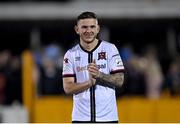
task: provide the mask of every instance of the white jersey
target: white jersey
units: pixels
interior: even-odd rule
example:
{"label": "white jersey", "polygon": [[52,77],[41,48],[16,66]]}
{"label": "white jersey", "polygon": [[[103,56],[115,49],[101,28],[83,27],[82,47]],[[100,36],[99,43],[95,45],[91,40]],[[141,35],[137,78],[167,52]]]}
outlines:
{"label": "white jersey", "polygon": [[[119,53],[117,49],[114,44],[104,41],[99,40],[98,44],[97,45],[93,50],[89,52],[82,48],[83,47],[79,44],[67,51],[64,57],[63,72],[63,78],[68,77],[73,77],[75,78],[75,82],[79,83],[83,83],[89,79],[89,74],[87,68],[88,63],[92,62],[95,59],[100,71],[106,74],[111,74],[121,72],[124,70],[124,67]],[[72,121],[118,121],[118,117],[115,92],[115,87],[111,87],[99,85],[98,84],[78,94],[74,94],[73,97],[73,104]]]}

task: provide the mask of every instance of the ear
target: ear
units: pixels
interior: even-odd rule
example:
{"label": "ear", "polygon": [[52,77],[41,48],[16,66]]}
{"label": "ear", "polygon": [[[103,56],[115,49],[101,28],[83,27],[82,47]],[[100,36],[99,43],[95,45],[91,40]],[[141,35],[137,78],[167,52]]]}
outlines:
{"label": "ear", "polygon": [[79,34],[78,27],[76,24],[74,27],[75,32],[78,34]]}
{"label": "ear", "polygon": [[98,25],[97,30],[99,34],[100,31],[100,25]]}

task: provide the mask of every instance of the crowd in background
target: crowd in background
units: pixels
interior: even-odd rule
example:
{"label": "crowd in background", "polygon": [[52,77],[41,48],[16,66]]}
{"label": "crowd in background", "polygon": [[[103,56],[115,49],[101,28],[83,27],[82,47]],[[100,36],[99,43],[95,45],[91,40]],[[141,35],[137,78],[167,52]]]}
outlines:
{"label": "crowd in background", "polygon": [[[180,88],[180,59],[178,55],[170,61],[168,69],[165,73],[159,61],[157,48],[153,45],[149,45],[145,46],[145,50],[144,50],[143,54],[138,54],[133,51],[133,46],[129,45],[125,45],[119,49],[125,68],[125,82],[122,88],[116,88],[117,96],[132,96],[136,95],[142,96],[153,99],[160,98],[163,93],[168,91],[170,95],[174,95],[179,94]],[[62,81],[62,69],[63,57],[65,50],[57,44],[50,44],[44,47],[40,52],[34,52],[34,56],[37,64],[39,76],[37,80],[38,88],[38,95],[45,95],[64,94],[63,86]]]}
{"label": "crowd in background", "polygon": [[21,69],[21,63],[20,56],[14,55],[7,49],[0,51],[0,104],[9,105],[16,101],[20,103],[22,103],[22,90]]}
{"label": "crowd in background", "polygon": [[[125,68],[125,82],[122,88],[116,89],[117,93],[117,96],[132,96],[136,95],[143,96],[149,98],[159,98],[163,93],[168,91],[170,95],[175,95],[179,94],[180,88],[180,58],[178,55],[170,61],[168,69],[164,73],[162,66],[161,66],[157,49],[155,45],[149,45],[145,46],[145,49],[142,54],[134,53],[133,46],[129,45],[125,45],[120,48],[119,49]],[[34,56],[37,64],[39,76],[37,80],[38,92],[39,95],[45,95],[64,94],[63,86],[62,81],[62,70],[63,56],[65,52],[64,48],[57,44],[51,44],[44,46],[39,52],[34,52]]]}
{"label": "crowd in background", "polygon": [[63,48],[56,44],[48,44],[50,45],[43,46],[43,48],[39,51],[35,51],[33,52],[35,63],[36,61],[36,77],[37,91],[38,95],[48,95],[63,94],[64,92],[62,82],[62,72],[63,54]]}
{"label": "crowd in background", "polygon": [[[116,89],[118,97],[125,96],[141,96],[152,99],[160,98],[164,92],[168,92],[170,96],[180,95],[180,56],[178,55],[171,59],[166,73],[161,70],[163,70],[158,57],[158,53],[156,47],[152,45],[146,46],[145,51],[140,55],[134,52],[133,47],[129,44],[125,45],[119,49],[126,71],[125,72],[125,81],[124,85],[120,88]],[[39,51],[33,51],[34,59],[36,63],[36,73],[37,94],[38,96],[51,95],[60,95],[64,94],[63,86],[62,81],[62,71],[63,57],[65,50],[57,44],[52,44],[44,45]],[[21,56],[13,55],[10,51],[5,49],[5,50],[0,51],[0,104],[5,104],[3,105],[11,104],[16,101],[22,104],[22,87]]]}

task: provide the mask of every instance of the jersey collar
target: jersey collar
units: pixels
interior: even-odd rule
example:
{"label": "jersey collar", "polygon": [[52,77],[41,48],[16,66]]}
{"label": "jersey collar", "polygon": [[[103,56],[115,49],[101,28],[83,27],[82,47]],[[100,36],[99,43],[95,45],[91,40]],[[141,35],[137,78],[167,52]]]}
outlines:
{"label": "jersey collar", "polygon": [[100,40],[98,40],[98,43],[95,47],[95,48],[90,51],[85,50],[81,45],[79,42],[79,44],[80,48],[85,52],[90,53],[94,51],[98,48],[102,41]]}

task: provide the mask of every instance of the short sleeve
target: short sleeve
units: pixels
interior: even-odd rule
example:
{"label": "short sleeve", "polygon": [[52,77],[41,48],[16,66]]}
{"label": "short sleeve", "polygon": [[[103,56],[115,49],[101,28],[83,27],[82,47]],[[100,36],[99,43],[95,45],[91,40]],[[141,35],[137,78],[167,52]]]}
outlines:
{"label": "short sleeve", "polygon": [[71,56],[71,53],[68,51],[67,51],[64,56],[63,65],[63,69],[62,76],[65,77],[74,77],[75,75],[73,68],[73,60]]}
{"label": "short sleeve", "polygon": [[118,50],[115,45],[112,45],[111,52],[109,53],[110,55],[109,59],[109,63],[110,73],[112,74],[120,72],[124,72],[124,66],[121,58]]}

